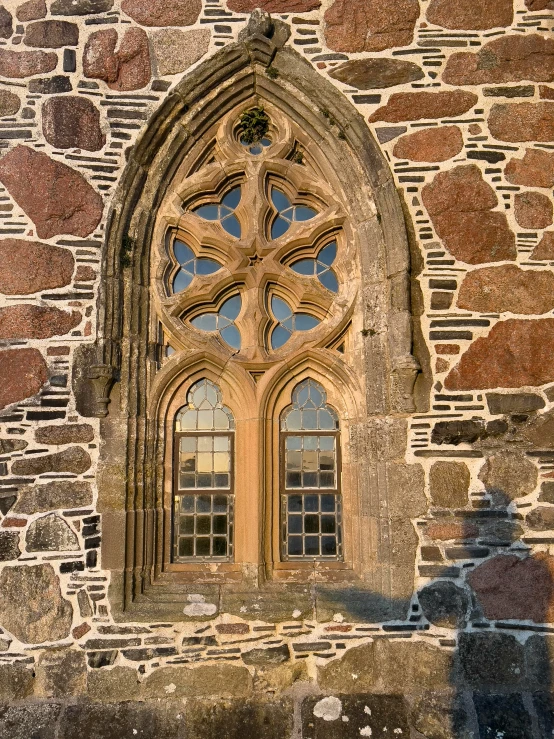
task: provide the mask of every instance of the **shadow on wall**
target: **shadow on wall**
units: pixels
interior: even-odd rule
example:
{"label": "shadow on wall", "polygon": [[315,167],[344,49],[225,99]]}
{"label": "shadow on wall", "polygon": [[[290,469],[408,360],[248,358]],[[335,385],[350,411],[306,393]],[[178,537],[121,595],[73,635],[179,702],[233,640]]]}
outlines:
{"label": "shadow on wall", "polygon": [[[510,498],[494,489],[491,508],[478,511],[456,511],[456,520],[462,524],[456,539],[460,561],[464,559],[462,549],[467,548],[466,561],[490,550],[495,554],[476,567],[462,566],[459,581],[454,581],[456,567],[445,567],[442,574],[418,592],[419,609],[433,625],[447,629],[441,639],[421,641],[412,635],[425,625],[421,623],[383,626],[391,635],[376,632],[373,642],[354,649],[319,670],[319,685],[330,697],[305,699],[302,709],[303,739],[348,739],[364,735],[379,739],[404,735],[416,739],[545,739],[554,737],[551,663],[554,656],[554,627],[542,624],[554,623],[554,559],[545,554],[533,554],[521,539],[522,529],[518,521],[522,515],[509,512]],[[369,609],[381,605],[385,614],[388,604],[378,597],[347,601],[351,619],[365,621]],[[335,721],[323,716],[327,708],[337,714]],[[402,608],[407,612],[406,602],[392,604],[392,611]],[[411,621],[416,622],[416,611],[412,609]],[[343,606],[349,596],[343,592]],[[325,703],[339,699],[340,704]],[[456,646],[453,653],[446,648]]]}

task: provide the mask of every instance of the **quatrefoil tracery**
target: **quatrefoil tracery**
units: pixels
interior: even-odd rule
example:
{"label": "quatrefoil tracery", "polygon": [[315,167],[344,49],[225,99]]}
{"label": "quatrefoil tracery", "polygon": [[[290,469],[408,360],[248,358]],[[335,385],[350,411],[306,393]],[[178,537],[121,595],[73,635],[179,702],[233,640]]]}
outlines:
{"label": "quatrefoil tracery", "polygon": [[[166,267],[162,270],[163,294],[159,303],[160,316],[171,345],[184,347],[208,342],[215,350],[214,340],[224,350],[237,352],[236,357],[248,361],[268,361],[275,352],[293,351],[306,341],[321,341],[326,323],[336,328],[347,307],[342,284],[349,270],[345,264],[344,214],[328,187],[304,161],[291,161],[288,157],[298,151],[298,143],[281,118],[282,133],[272,119],[271,133],[255,152],[244,146],[237,137],[235,143],[222,139],[221,131],[234,131],[228,119],[221,128],[211,156],[203,155],[203,164],[176,190],[171,213],[166,216],[166,223],[173,235],[167,242]],[[239,301],[239,313],[227,316],[222,307],[234,297]],[[279,286],[277,295],[270,285]]]}

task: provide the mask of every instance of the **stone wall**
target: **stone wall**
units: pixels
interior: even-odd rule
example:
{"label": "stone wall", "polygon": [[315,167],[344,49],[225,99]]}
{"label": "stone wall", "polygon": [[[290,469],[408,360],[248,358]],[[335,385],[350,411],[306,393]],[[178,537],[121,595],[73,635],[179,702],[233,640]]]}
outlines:
{"label": "stone wall", "polygon": [[[432,739],[552,736],[550,657],[554,628],[554,239],[552,193],[554,173],[554,1],[536,0],[231,0],[5,0],[0,9],[0,260],[0,737],[49,739],[137,737],[254,737],[308,739],[402,735]],[[96,341],[102,252],[109,208],[130,148],[169,92],[189,70],[238,37],[250,11],[260,6],[292,26],[290,44],[359,109],[388,160],[405,207],[414,265],[416,348],[423,370],[417,385],[418,411],[407,418],[408,432],[393,453],[415,472],[397,475],[398,490],[425,496],[428,511],[414,520],[411,505],[390,509],[391,524],[405,529],[406,549],[393,552],[393,559],[413,558],[411,542],[417,532],[416,586],[406,618],[377,624],[353,589],[346,610],[329,599],[310,614],[297,610],[295,591],[277,619],[264,618],[263,602],[249,601],[233,617],[189,592],[181,621],[139,623],[115,620],[100,556],[102,523],[96,509],[96,467],[101,440],[98,420],[80,415],[73,392],[75,352]]]}

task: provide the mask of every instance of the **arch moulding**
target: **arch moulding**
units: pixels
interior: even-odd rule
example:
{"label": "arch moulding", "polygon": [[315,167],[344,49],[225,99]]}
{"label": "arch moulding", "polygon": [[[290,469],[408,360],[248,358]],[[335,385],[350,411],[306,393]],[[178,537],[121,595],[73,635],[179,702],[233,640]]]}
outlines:
{"label": "arch moulding", "polygon": [[[160,566],[164,542],[164,514],[158,492],[160,442],[151,409],[158,394],[157,339],[149,335],[150,251],[157,215],[167,189],[187,153],[203,139],[215,121],[240,104],[269,102],[303,129],[325,154],[349,200],[351,222],[360,237],[363,294],[379,294],[364,318],[367,417],[357,420],[350,438],[351,447],[363,457],[365,489],[361,491],[356,514],[367,528],[353,582],[306,586],[268,582],[254,574],[245,590],[255,586],[267,606],[263,617],[278,619],[289,602],[309,615],[325,618],[330,609],[357,603],[363,612],[356,615],[370,621],[403,616],[413,588],[414,556],[393,556],[399,546],[415,551],[414,533],[408,519],[397,530],[391,522],[397,497],[404,491],[391,482],[402,461],[397,440],[406,436],[406,417],[414,410],[413,389],[419,366],[412,353],[412,322],[410,306],[410,260],[403,212],[389,167],[363,119],[339,91],[323,78],[294,50],[284,46],[290,32],[285,24],[255,12],[238,43],[225,47],[189,74],[170,92],[131,151],[108,218],[99,319],[99,341],[93,352],[83,353],[76,368],[78,400],[82,414],[101,416],[103,441],[99,479],[99,509],[103,516],[103,567],[111,571],[111,603],[121,619],[183,619],[183,604],[188,593],[200,594],[224,612],[239,612],[238,588],[212,582],[203,584],[177,581]],[[201,366],[201,356],[192,363]]]}

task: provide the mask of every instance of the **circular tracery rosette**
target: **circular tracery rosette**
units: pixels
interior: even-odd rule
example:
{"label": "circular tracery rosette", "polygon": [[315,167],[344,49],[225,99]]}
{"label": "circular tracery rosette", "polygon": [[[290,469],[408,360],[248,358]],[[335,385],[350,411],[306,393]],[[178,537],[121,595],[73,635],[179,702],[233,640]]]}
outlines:
{"label": "circular tracery rosette", "polygon": [[354,239],[347,224],[346,211],[330,187],[312,153],[313,145],[284,116],[268,106],[269,128],[258,146],[241,140],[240,109],[233,112],[215,129],[213,138],[197,154],[195,163],[166,197],[160,224],[166,239],[157,253],[155,303],[166,341],[176,351],[198,349],[233,355],[235,360],[251,363],[280,361],[306,345],[324,347],[346,327],[356,294]]}

